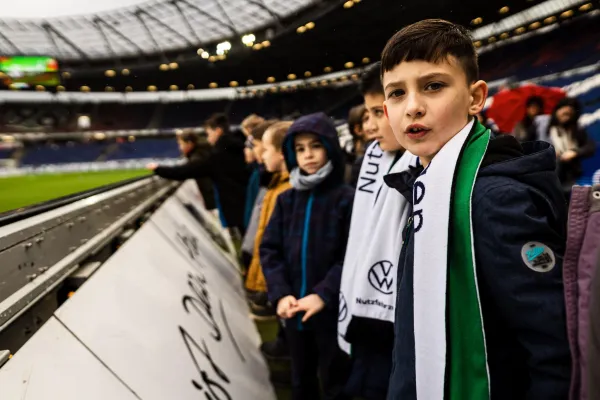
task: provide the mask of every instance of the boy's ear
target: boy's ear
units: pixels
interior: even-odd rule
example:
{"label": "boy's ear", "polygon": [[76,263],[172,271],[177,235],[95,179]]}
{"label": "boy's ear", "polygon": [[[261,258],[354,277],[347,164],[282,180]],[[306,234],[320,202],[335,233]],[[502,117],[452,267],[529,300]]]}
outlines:
{"label": "boy's ear", "polygon": [[469,115],[472,116],[476,115],[482,111],[486,101],[488,93],[488,87],[486,81],[480,80],[470,85],[470,98]]}
{"label": "boy's ear", "polygon": [[384,113],[386,117],[386,119],[390,120],[389,119],[387,105],[387,100],[385,100],[383,104]]}

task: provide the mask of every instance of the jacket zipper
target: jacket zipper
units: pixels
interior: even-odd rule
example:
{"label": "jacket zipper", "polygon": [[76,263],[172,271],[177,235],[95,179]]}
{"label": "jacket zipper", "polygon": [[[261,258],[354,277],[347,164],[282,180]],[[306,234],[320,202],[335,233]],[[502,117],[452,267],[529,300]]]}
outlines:
{"label": "jacket zipper", "polygon": [[[301,264],[302,268],[302,284],[300,294],[300,298],[306,297],[307,287],[307,252],[310,222],[314,197],[314,193],[312,191],[308,199],[305,211],[305,217],[303,233],[302,242]],[[301,319],[302,318],[298,317],[298,329],[302,331],[302,324]]]}
{"label": "jacket zipper", "polygon": [[[411,216],[408,220],[403,232],[403,240],[401,248],[400,259],[404,262],[406,257],[406,253],[409,236],[412,230],[413,226],[413,217]],[[399,272],[401,267],[402,267],[402,278],[404,277],[404,265],[400,266],[399,264],[398,266]],[[398,282],[398,288],[402,282],[401,278]]]}

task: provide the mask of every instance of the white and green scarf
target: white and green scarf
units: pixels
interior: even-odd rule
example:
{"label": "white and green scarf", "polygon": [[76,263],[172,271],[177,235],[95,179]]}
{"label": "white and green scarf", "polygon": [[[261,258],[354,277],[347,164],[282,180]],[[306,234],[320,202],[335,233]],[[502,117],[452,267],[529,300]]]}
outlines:
{"label": "white and green scarf", "polygon": [[472,228],[471,199],[476,177],[490,139],[490,131],[478,122],[471,121],[443,147],[416,181],[413,191],[414,207],[413,220],[414,238],[414,324],[417,397],[421,399],[468,400],[481,400],[490,398],[486,348],[476,270]]}

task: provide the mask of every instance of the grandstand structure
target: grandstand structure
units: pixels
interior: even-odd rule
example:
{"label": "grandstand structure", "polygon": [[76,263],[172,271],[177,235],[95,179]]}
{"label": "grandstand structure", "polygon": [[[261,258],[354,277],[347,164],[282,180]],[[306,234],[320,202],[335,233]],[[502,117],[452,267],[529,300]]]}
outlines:
{"label": "grandstand structure", "polygon": [[[192,128],[201,133],[203,121],[214,112],[226,112],[235,126],[250,112],[270,118],[287,118],[322,110],[338,120],[344,120],[350,107],[360,102],[356,86],[362,70],[376,60],[387,38],[403,24],[431,16],[418,7],[375,0],[353,1],[210,0],[130,1],[119,7],[81,5],[82,10],[59,9],[43,18],[41,10],[0,12],[3,39],[0,48],[3,55],[44,54],[57,58],[61,74],[61,85],[18,90],[0,90],[0,166],[33,168],[48,165],[147,159],[174,159],[179,156],[173,136],[182,128]],[[526,2],[498,1],[454,5],[452,10],[435,1],[436,15],[445,15],[472,28],[480,56],[481,76],[490,83],[491,94],[502,88],[531,82],[546,86],[560,87],[581,100],[584,107],[582,122],[594,139],[599,141],[600,75],[600,13],[596,3],[574,0],[551,0]],[[586,161],[585,182],[589,182],[600,165],[599,157]],[[83,116],[90,122],[88,127],[77,123]]]}

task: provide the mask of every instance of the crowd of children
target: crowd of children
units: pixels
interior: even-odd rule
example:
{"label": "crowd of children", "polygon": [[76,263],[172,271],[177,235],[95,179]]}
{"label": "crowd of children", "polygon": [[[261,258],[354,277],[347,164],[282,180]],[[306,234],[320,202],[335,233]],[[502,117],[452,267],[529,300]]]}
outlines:
{"label": "crowd of children", "polygon": [[[479,79],[477,55],[467,29],[443,20],[425,20],[403,28],[388,41],[379,64],[363,73],[361,88],[364,104],[351,110],[349,125],[355,144],[349,152],[342,151],[333,121],[323,113],[307,115],[292,122],[267,121],[253,114],[242,123],[245,146],[218,121],[208,121],[209,141],[217,150],[200,162],[190,158],[186,177],[210,176],[213,180],[217,207],[224,207],[224,225],[245,231],[242,253],[246,269],[245,284],[252,313],[256,319],[277,318],[281,323],[277,341],[263,345],[265,356],[291,358],[293,399],[337,399],[567,399],[572,376],[571,357],[567,335],[562,270],[566,231],[567,206],[556,167],[590,153],[588,140],[573,123],[578,106],[565,101],[549,125],[549,140],[521,142],[513,135],[496,134],[478,119],[488,95],[487,84]],[[534,110],[518,128],[518,139],[532,139]],[[243,160],[252,167],[244,194],[239,183],[249,177],[239,172]],[[169,178],[177,175],[160,166],[155,173]],[[532,99],[527,108],[541,107],[539,99]]]}

